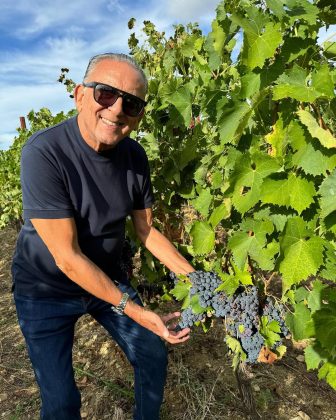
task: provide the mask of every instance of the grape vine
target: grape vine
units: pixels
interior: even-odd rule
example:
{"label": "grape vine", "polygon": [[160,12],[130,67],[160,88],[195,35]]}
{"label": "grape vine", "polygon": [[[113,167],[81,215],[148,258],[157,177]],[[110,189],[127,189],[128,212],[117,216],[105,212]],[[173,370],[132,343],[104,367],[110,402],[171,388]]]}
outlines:
{"label": "grape vine", "polygon": [[[132,31],[129,38],[130,52],[145,70],[149,79],[148,104],[137,138],[146,150],[150,161],[154,191],[157,198],[154,210],[156,226],[171,240],[199,272],[216,273],[216,279],[210,286],[195,277],[192,292],[191,279],[180,280],[170,293],[164,292],[164,298],[182,300],[183,322],[188,326],[192,320],[207,330],[213,318],[223,318],[227,333],[227,344],[236,359],[252,362],[261,358],[259,348],[265,348],[281,357],[286,351],[282,338],[289,332],[292,339],[307,343],[304,352],[307,369],[317,369],[319,377],[336,389],[336,199],[336,45],[334,37],[322,43],[318,37],[319,30],[336,23],[334,0],[225,0],[219,2],[210,33],[204,34],[197,24],[176,25],[171,37],[157,30],[152,22],[144,21],[142,43]],[[20,218],[19,151],[28,134],[22,131],[10,151],[0,153],[0,226]],[[167,272],[146,250],[141,250],[142,271],[150,283],[169,276]],[[38,128],[38,123],[54,124],[55,118],[31,114],[31,133]],[[70,92],[73,85],[64,70],[61,80]],[[138,23],[132,18],[128,24],[131,31]]]}

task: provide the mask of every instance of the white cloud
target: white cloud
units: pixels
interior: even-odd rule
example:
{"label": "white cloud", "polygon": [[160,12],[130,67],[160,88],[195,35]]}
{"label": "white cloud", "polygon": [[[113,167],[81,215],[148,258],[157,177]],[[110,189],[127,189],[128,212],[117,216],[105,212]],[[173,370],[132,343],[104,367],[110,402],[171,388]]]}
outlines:
{"label": "white cloud", "polygon": [[209,19],[213,19],[215,16],[215,10],[218,4],[219,4],[219,0],[182,0],[167,0],[162,8],[166,17],[176,21],[180,23],[187,23],[196,21],[199,22],[209,21]]}
{"label": "white cloud", "polygon": [[20,125],[19,120],[20,116],[26,116],[32,109],[36,111],[44,107],[48,108],[54,113],[62,111],[66,112],[74,107],[74,103],[72,99],[68,97],[65,87],[58,84],[51,84],[47,85],[32,85],[28,86],[24,85],[8,86],[0,85],[2,96],[0,103],[0,115],[4,115],[7,117],[2,119],[0,141],[0,148],[15,136],[10,137]]}

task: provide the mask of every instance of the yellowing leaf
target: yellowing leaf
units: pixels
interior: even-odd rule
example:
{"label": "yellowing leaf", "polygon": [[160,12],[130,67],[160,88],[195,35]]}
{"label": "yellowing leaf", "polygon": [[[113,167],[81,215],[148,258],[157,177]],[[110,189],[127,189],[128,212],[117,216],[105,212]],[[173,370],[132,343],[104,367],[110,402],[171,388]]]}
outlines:
{"label": "yellowing leaf", "polygon": [[301,121],[307,128],[312,137],[317,138],[324,147],[329,148],[336,148],[336,138],[328,131],[319,126],[316,120],[309,112],[304,110],[297,111],[297,113]]}

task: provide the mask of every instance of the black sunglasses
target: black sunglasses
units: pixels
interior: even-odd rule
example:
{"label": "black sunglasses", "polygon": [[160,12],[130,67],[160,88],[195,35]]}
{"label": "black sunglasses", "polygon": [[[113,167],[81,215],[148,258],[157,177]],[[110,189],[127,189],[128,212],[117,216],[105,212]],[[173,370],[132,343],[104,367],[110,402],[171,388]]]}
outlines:
{"label": "black sunglasses", "polygon": [[96,102],[102,106],[106,108],[112,106],[116,102],[119,97],[122,97],[122,108],[124,113],[128,116],[133,117],[137,117],[142,113],[147,102],[141,99],[136,96],[113,87],[102,83],[96,82],[91,82],[87,83],[83,82],[83,87],[89,87],[94,89],[93,95]]}

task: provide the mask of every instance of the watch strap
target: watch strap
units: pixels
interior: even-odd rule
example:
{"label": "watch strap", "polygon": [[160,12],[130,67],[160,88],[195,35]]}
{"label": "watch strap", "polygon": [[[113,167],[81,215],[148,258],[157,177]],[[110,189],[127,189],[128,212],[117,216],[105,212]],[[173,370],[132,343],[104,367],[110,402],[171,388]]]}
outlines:
{"label": "watch strap", "polygon": [[116,306],[112,306],[112,310],[117,313],[121,315],[123,314],[129,297],[128,293],[123,293],[122,297],[118,305]]}

